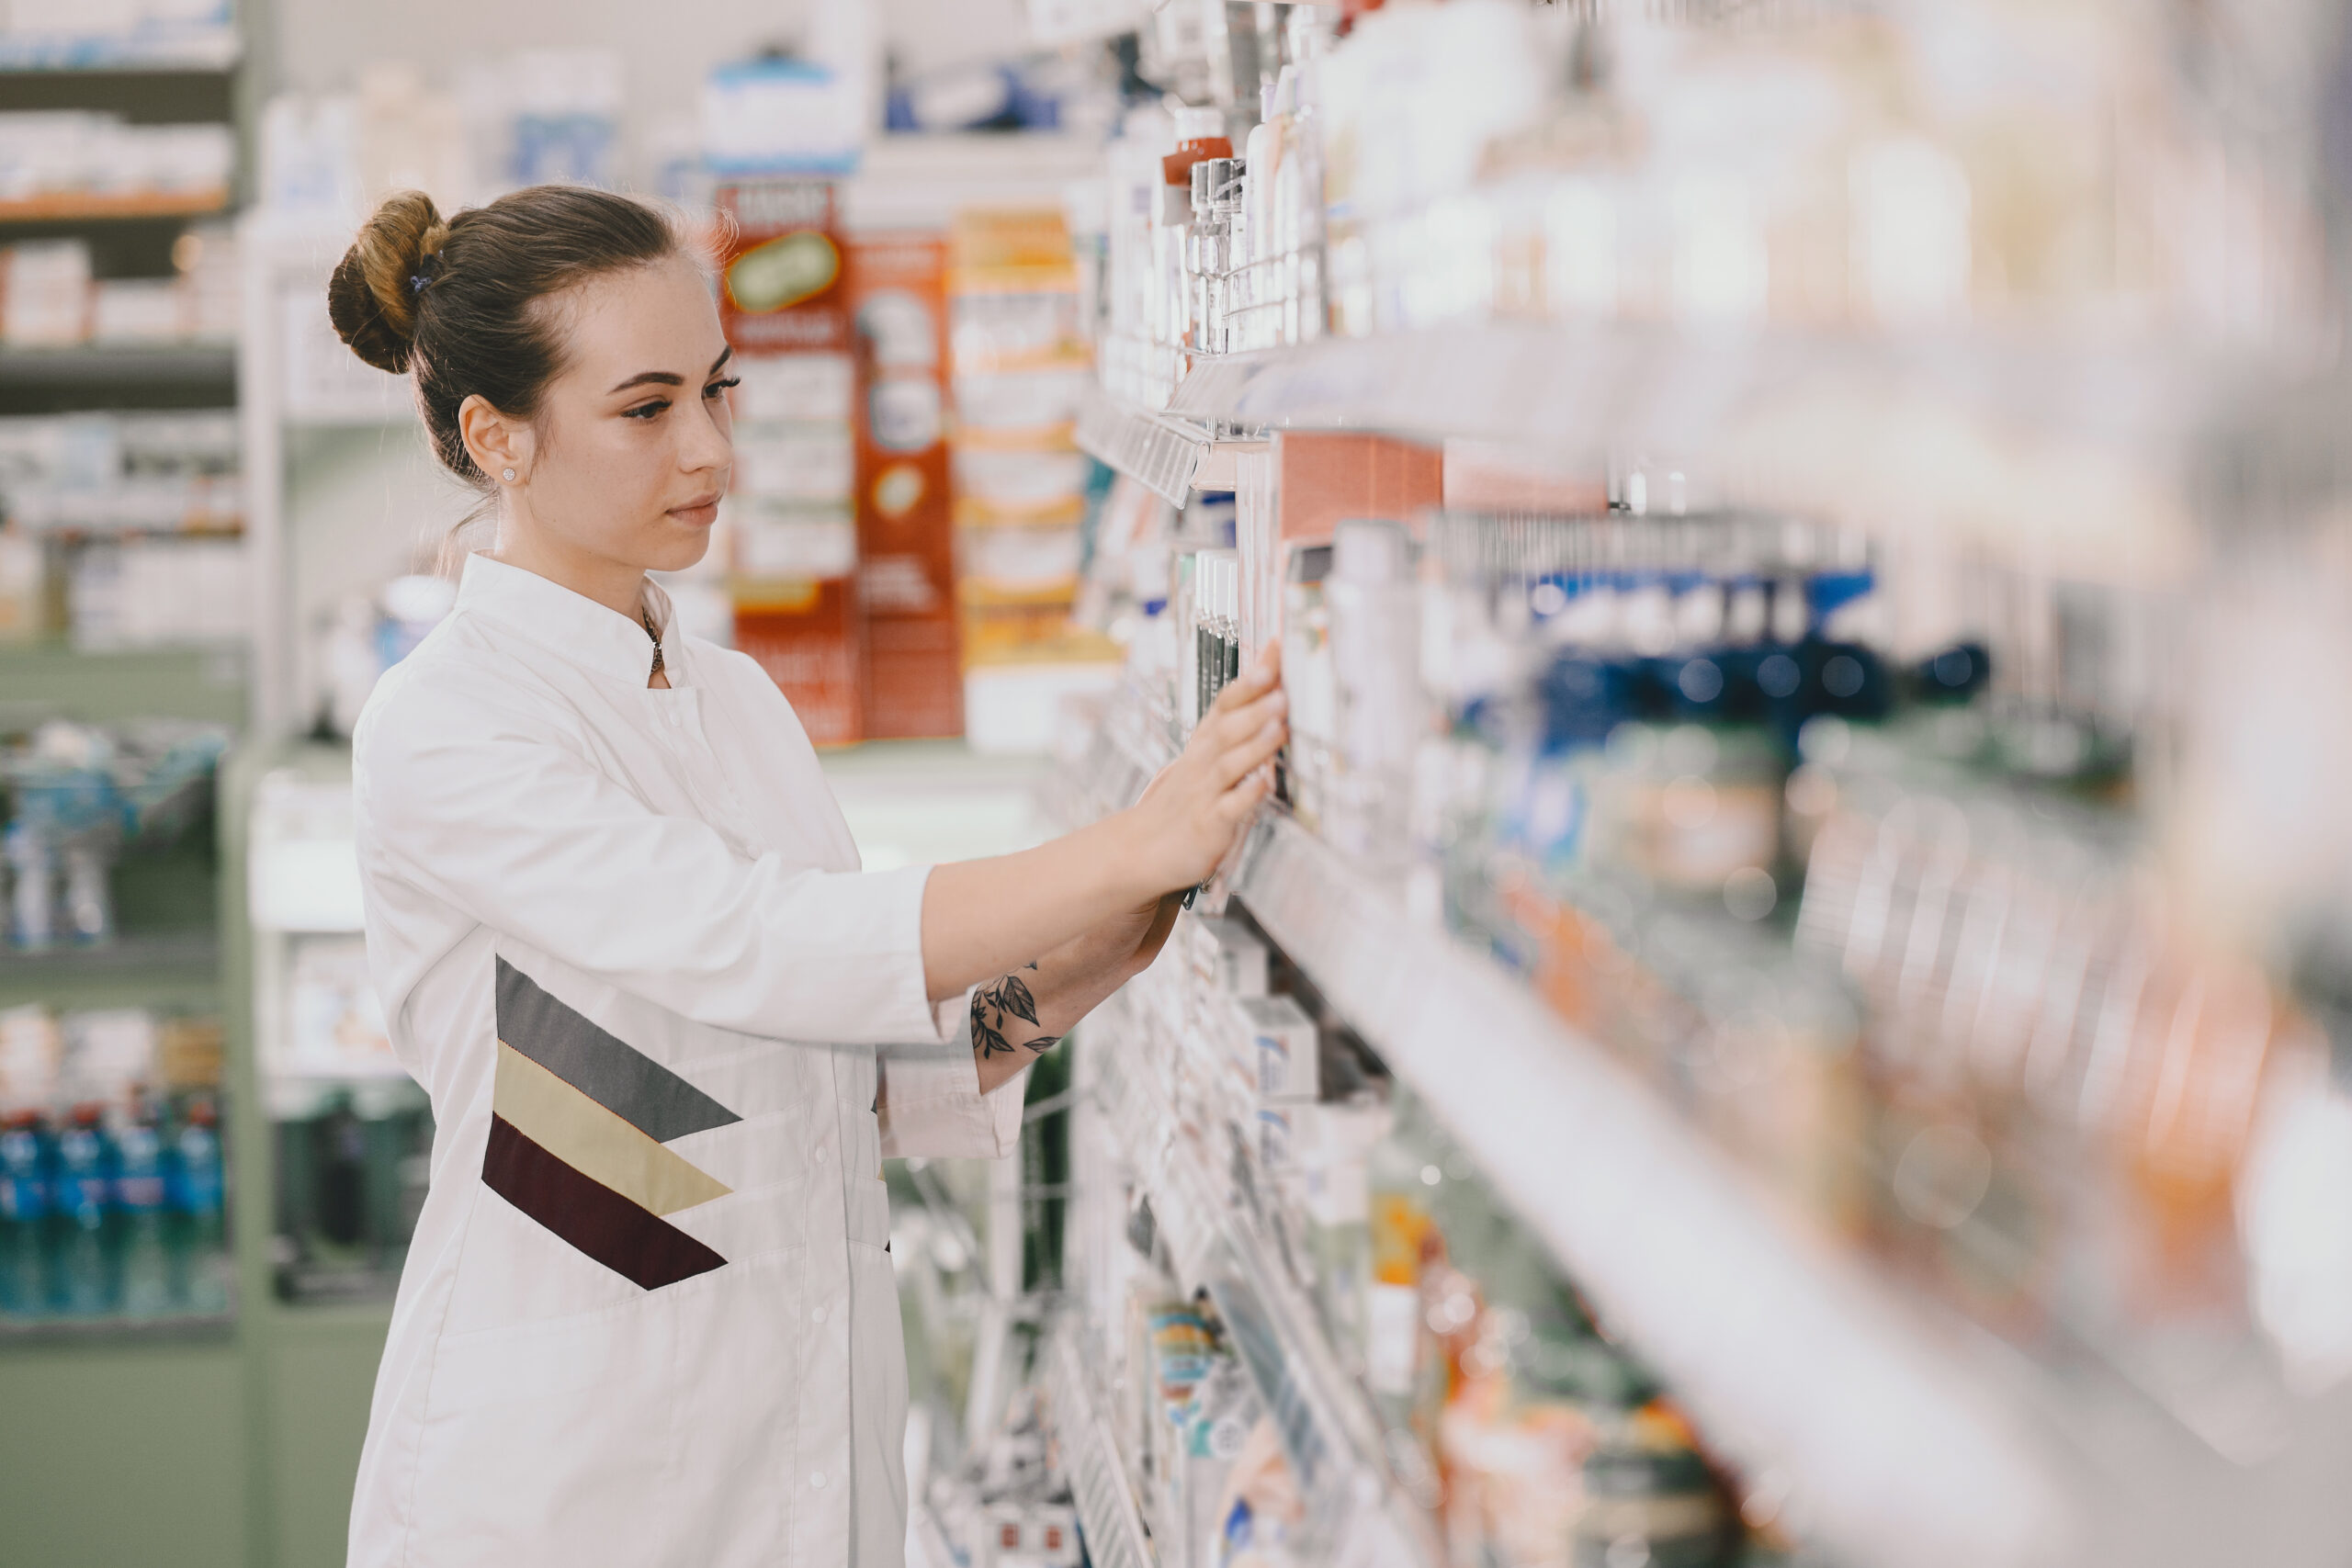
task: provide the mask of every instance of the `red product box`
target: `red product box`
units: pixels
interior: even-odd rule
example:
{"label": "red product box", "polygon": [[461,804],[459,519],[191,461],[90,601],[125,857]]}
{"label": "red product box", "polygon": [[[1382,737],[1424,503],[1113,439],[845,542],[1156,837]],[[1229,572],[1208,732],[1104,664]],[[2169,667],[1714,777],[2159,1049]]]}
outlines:
{"label": "red product box", "polygon": [[955,500],[946,434],[950,379],[946,298],[947,241],[935,231],[911,231],[858,235],[850,243],[846,289],[859,374],[855,413],[856,511],[865,637],[865,734],[875,739],[953,737],[963,730],[960,640],[955,594]]}
{"label": "red product box", "polygon": [[1363,518],[1395,520],[1419,531],[1420,513],[1443,502],[1443,455],[1440,448],[1378,435],[1314,432],[1276,432],[1273,451],[1278,538],[1283,541],[1329,539],[1339,521]]}
{"label": "red product box", "polygon": [[720,186],[715,193],[716,207],[731,220],[721,257],[720,318],[728,341],[742,352],[846,352],[851,342],[842,247],[838,231],[836,186],[822,180],[776,179]]}
{"label": "red product box", "polygon": [[794,596],[773,595],[736,605],[735,647],[759,663],[791,703],[811,742],[820,747],[853,744],[865,738],[860,674],[864,658],[863,624],[854,578],[807,581]]}

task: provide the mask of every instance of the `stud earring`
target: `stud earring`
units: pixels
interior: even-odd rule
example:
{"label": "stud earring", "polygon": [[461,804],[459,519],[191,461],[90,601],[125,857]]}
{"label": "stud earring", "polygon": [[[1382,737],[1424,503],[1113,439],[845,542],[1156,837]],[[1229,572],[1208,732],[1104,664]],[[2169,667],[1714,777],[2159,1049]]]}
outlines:
{"label": "stud earring", "polygon": [[510,483],[514,481],[516,478],[516,470],[511,467],[503,468],[502,473],[503,480]]}

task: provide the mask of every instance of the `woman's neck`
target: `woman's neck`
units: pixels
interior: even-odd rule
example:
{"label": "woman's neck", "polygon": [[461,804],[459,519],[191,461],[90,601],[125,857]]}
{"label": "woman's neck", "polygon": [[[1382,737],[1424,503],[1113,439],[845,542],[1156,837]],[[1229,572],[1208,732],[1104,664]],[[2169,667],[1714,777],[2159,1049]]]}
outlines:
{"label": "woman's neck", "polygon": [[537,574],[637,622],[643,614],[644,568],[583,550],[511,513],[501,520],[491,558]]}

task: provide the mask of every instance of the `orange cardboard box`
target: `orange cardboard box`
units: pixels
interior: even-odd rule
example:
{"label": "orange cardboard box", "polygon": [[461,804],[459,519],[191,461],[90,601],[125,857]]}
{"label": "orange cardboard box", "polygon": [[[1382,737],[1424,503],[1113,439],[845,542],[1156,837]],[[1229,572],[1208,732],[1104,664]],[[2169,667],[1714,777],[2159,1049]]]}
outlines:
{"label": "orange cardboard box", "polygon": [[933,231],[862,234],[850,243],[847,290],[858,369],[856,410],[856,509],[865,626],[865,734],[873,739],[954,737],[963,730],[960,643],[955,597],[955,500],[946,429],[948,391],[947,242]]}
{"label": "orange cardboard box", "polygon": [[865,739],[861,673],[865,641],[855,579],[804,581],[789,592],[770,592],[753,603],[738,602],[735,617],[735,646],[760,664],[790,702],[811,742],[821,747],[851,744]]}

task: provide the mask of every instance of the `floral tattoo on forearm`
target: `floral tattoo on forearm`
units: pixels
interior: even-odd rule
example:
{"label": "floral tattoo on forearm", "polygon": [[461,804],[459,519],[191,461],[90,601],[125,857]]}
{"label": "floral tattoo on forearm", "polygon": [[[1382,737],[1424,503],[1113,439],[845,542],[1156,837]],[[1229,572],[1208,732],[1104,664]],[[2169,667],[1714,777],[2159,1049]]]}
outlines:
{"label": "floral tattoo on forearm", "polygon": [[[1013,1053],[1017,1045],[1006,1036],[1010,1020],[1020,1020],[1035,1028],[1039,1023],[1035,997],[1019,975],[1007,975],[993,987],[976,988],[969,1006],[973,1044],[983,1058]],[[1058,1043],[1059,1035],[1042,1033],[1018,1042],[1020,1047],[1040,1055]]]}

